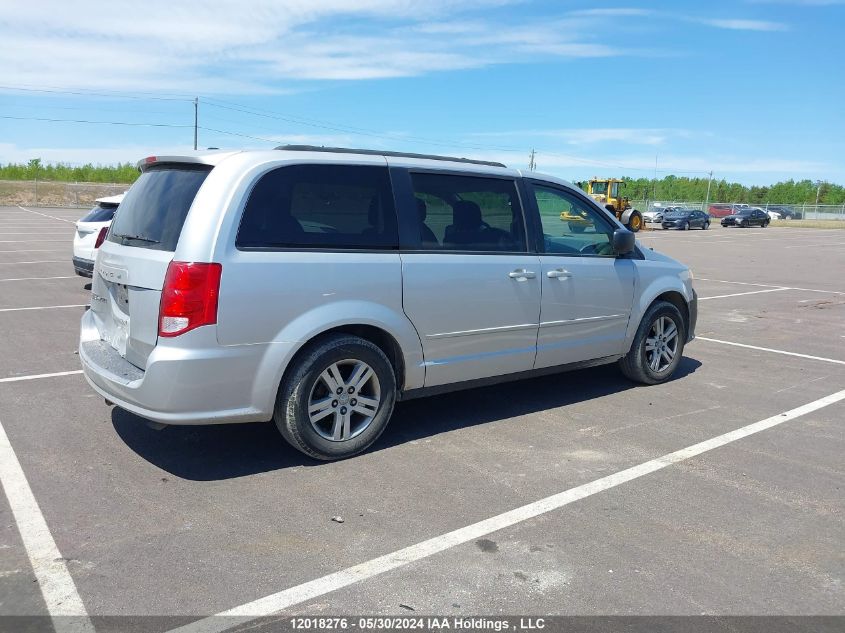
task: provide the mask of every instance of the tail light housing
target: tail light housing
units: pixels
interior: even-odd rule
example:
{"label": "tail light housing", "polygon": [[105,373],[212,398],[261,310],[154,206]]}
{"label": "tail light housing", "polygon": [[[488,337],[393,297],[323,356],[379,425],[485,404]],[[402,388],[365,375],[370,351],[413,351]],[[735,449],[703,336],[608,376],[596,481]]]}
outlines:
{"label": "tail light housing", "polygon": [[167,270],[161,296],[159,319],[159,337],[174,337],[204,325],[211,325],[217,322],[218,299],[222,265],[218,263],[204,263],[171,261]]}
{"label": "tail light housing", "polygon": [[108,227],[104,227],[100,229],[100,230],[95,241],[94,249],[99,249],[105,240],[106,236],[108,232]]}

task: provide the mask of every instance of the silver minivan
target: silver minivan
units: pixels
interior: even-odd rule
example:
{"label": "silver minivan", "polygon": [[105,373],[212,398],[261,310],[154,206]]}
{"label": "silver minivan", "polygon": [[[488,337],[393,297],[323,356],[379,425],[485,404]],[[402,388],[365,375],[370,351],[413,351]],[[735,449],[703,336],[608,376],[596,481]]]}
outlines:
{"label": "silver minivan", "polygon": [[[500,164],[456,158],[347,149],[286,146],[273,150],[148,157],[139,163],[141,175],[125,196],[95,263],[91,305],[82,318],[79,354],[88,383],[108,401],[140,416],[166,425],[274,421],[286,441],[318,460],[343,458],[365,451],[385,429],[397,400],[581,367],[617,362],[628,379],[652,385],[670,379],[697,322],[697,301],[689,268],[652,250],[638,247],[632,234],[578,188],[557,178],[509,169]],[[560,218],[583,217],[574,227]]]}

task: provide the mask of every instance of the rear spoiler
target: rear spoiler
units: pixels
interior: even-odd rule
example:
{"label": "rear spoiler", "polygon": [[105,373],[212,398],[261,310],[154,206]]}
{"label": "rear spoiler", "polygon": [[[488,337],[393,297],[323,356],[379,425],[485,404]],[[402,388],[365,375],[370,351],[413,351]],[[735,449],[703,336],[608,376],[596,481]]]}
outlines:
{"label": "rear spoiler", "polygon": [[215,166],[225,159],[235,154],[240,153],[239,151],[216,151],[214,152],[205,152],[192,155],[160,155],[148,156],[140,160],[136,164],[136,168],[143,173],[146,169],[155,165],[166,164],[186,164]]}

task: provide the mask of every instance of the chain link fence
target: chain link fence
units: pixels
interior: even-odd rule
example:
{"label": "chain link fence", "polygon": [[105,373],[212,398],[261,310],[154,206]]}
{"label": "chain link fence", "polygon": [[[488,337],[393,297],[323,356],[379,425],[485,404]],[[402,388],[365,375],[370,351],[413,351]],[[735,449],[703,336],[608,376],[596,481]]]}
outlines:
{"label": "chain link fence", "polygon": [[[748,203],[748,207],[757,207],[768,211],[770,207],[774,207],[775,212],[777,207],[792,209],[795,219],[816,220],[840,220],[845,221],[845,204],[836,205],[812,204],[790,204],[768,203],[752,204]],[[629,203],[635,208],[641,211],[652,209],[657,205],[662,207],[671,206],[677,206],[707,211],[711,205],[739,204],[727,202],[711,201],[707,203],[708,209],[705,209],[704,201],[660,200],[656,202],[649,200],[632,201]]]}
{"label": "chain link fence", "polygon": [[0,180],[0,205],[5,206],[75,207],[85,208],[92,207],[96,199],[123,193],[128,190],[130,184],[82,183],[73,183],[46,181],[20,181]]}

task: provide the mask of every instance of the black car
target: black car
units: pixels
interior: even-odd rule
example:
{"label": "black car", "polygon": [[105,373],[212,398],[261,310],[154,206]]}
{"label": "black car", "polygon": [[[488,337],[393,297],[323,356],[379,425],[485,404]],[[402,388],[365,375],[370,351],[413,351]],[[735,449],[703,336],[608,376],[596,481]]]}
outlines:
{"label": "black car", "polygon": [[681,230],[687,230],[694,228],[708,229],[710,224],[710,217],[705,212],[693,209],[677,209],[664,215],[663,220],[661,224],[663,229],[675,228]]}
{"label": "black car", "polygon": [[773,205],[769,205],[767,208],[768,211],[772,211],[777,213],[784,219],[801,219],[802,215],[800,211],[796,211],[796,210],[789,206]]}
{"label": "black car", "polygon": [[758,226],[765,227],[769,225],[770,221],[769,215],[764,211],[760,209],[740,209],[737,213],[726,217],[721,220],[722,227],[737,226],[741,227]]}

